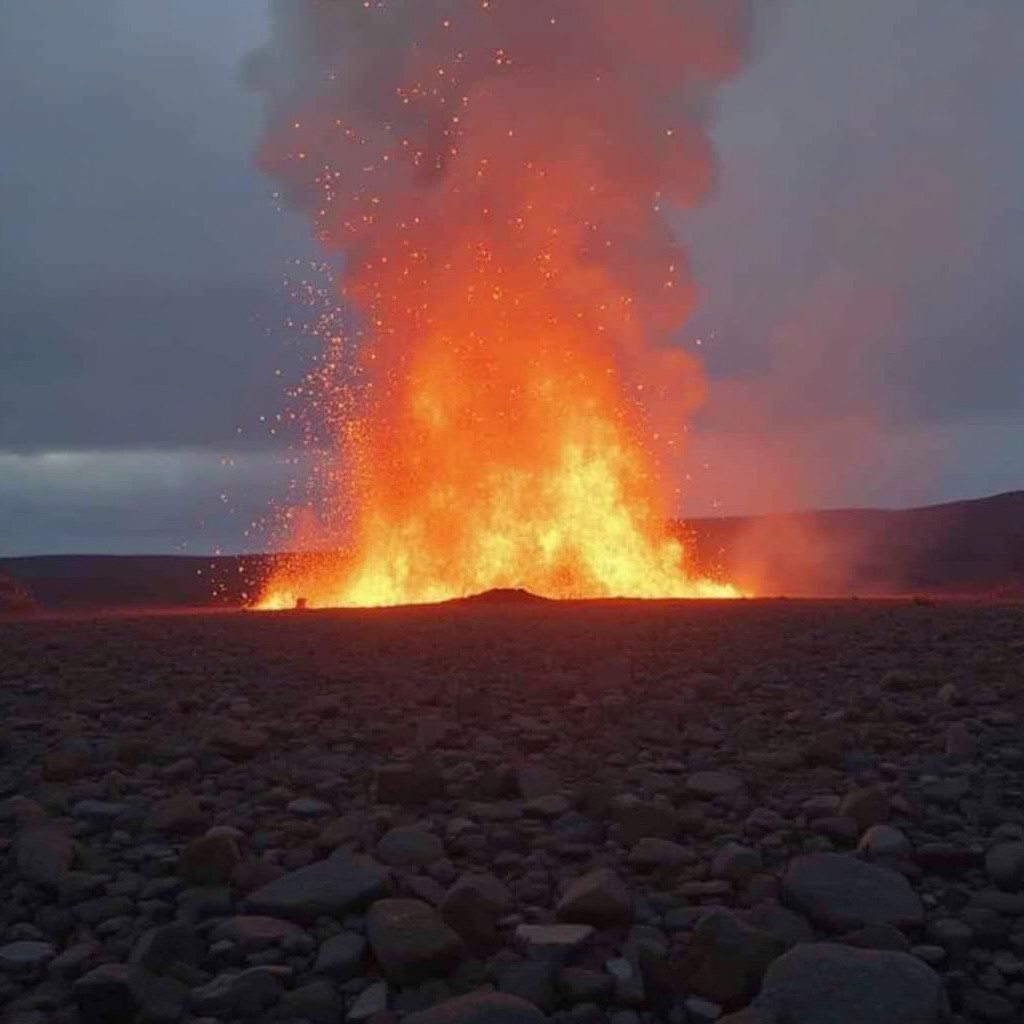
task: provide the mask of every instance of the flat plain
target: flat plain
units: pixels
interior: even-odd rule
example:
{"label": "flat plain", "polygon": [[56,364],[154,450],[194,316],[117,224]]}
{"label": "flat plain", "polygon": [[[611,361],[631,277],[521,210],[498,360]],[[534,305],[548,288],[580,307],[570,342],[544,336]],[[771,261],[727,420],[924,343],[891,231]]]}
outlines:
{"label": "flat plain", "polygon": [[927,600],[552,603],[512,597],[427,608],[275,614],[230,613],[45,618],[0,623],[0,1003],[14,1021],[472,1021],[683,1022],[734,1018],[748,1023],[1016,1021],[1024,1011],[1024,606]]}

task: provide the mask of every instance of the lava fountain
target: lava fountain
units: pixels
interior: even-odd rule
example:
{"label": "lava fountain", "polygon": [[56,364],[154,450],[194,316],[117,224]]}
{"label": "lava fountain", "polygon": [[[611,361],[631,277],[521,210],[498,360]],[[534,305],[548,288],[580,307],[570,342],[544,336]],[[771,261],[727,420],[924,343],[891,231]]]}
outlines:
{"label": "lava fountain", "polygon": [[[713,89],[741,68],[748,42],[749,3],[739,0],[277,0],[271,44],[249,61],[249,81],[266,96],[268,126],[259,161],[280,182],[284,201],[309,215],[320,244],[341,254],[337,302],[355,315],[320,400],[355,387],[355,401],[326,411],[345,480],[325,500],[352,513],[343,553],[286,558],[266,583],[259,607],[372,606],[432,602],[499,588],[523,588],[547,597],[730,597],[736,590],[688,569],[685,547],[672,531],[665,459],[678,450],[686,416],[700,400],[704,382],[697,361],[669,340],[693,308],[694,294],[684,253],[665,218],[666,210],[698,204],[713,186],[715,165],[706,126]],[[311,539],[298,530],[287,541],[299,549]]]}

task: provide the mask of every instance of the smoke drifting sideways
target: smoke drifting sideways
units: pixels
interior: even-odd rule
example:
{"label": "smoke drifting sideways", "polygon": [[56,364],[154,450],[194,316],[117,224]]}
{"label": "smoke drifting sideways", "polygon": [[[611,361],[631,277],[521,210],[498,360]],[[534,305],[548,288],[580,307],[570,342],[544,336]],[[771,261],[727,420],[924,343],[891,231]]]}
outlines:
{"label": "smoke drifting sideways", "polygon": [[[750,0],[277,0],[272,7],[272,41],[246,63],[245,78],[265,98],[267,122],[259,163],[278,182],[284,202],[308,216],[323,247],[340,255],[339,300],[358,315],[359,328],[331,353],[331,371],[359,380],[364,414],[353,418],[349,401],[324,401],[321,416],[345,409],[335,429],[353,459],[356,557],[391,566],[382,581],[350,567],[340,593],[335,566],[301,584],[326,599],[364,603],[453,596],[475,585],[530,585],[563,595],[638,594],[647,586],[681,597],[686,579],[668,564],[682,555],[659,536],[673,506],[662,463],[680,449],[687,414],[703,400],[704,382],[698,361],[671,341],[697,300],[685,254],[664,214],[704,202],[713,191],[717,169],[708,131],[715,89],[740,71],[750,52],[753,9]],[[634,566],[627,574],[593,564],[597,547],[612,545]],[[538,581],[516,575],[524,555],[547,566]],[[572,529],[593,532],[592,544],[565,538]]]}

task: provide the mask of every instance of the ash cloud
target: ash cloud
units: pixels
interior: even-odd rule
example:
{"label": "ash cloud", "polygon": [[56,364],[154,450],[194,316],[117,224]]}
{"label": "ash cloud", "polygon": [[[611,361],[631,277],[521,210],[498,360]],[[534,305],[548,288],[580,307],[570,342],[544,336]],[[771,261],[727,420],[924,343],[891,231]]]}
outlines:
{"label": "ash cloud", "polygon": [[[275,0],[271,43],[248,59],[243,78],[265,97],[268,121],[259,163],[279,181],[286,201],[312,218],[321,241],[345,252],[348,297],[369,306],[365,268],[378,266],[399,234],[428,243],[457,229],[467,205],[481,203],[494,213],[494,224],[512,225],[525,208],[564,225],[577,267],[560,285],[581,310],[628,296],[628,309],[612,326],[625,368],[649,372],[650,344],[665,346],[692,310],[697,297],[683,248],[664,216],[669,208],[699,205],[714,194],[717,166],[708,131],[714,90],[741,70],[750,54],[755,3],[750,0],[653,0],[637,5],[608,0],[498,0],[486,5],[472,0],[397,0],[366,5],[360,0]],[[671,402],[684,410],[700,397],[695,363],[676,349],[665,348],[655,374],[672,378]],[[532,194],[527,178],[538,165],[556,185]]]}

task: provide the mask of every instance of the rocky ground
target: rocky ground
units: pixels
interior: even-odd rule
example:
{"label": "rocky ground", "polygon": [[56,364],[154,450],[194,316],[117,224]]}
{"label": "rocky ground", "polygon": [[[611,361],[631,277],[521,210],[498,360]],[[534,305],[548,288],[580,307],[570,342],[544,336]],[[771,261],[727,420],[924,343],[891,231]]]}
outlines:
{"label": "rocky ground", "polygon": [[92,1024],[251,1021],[459,1024],[701,1022],[740,1024],[930,1024],[944,1020],[1009,1022],[1024,1019],[1024,607],[953,604],[746,602],[732,604],[559,606],[521,603],[368,613],[188,616],[0,623],[0,1000],[8,1021]]}

